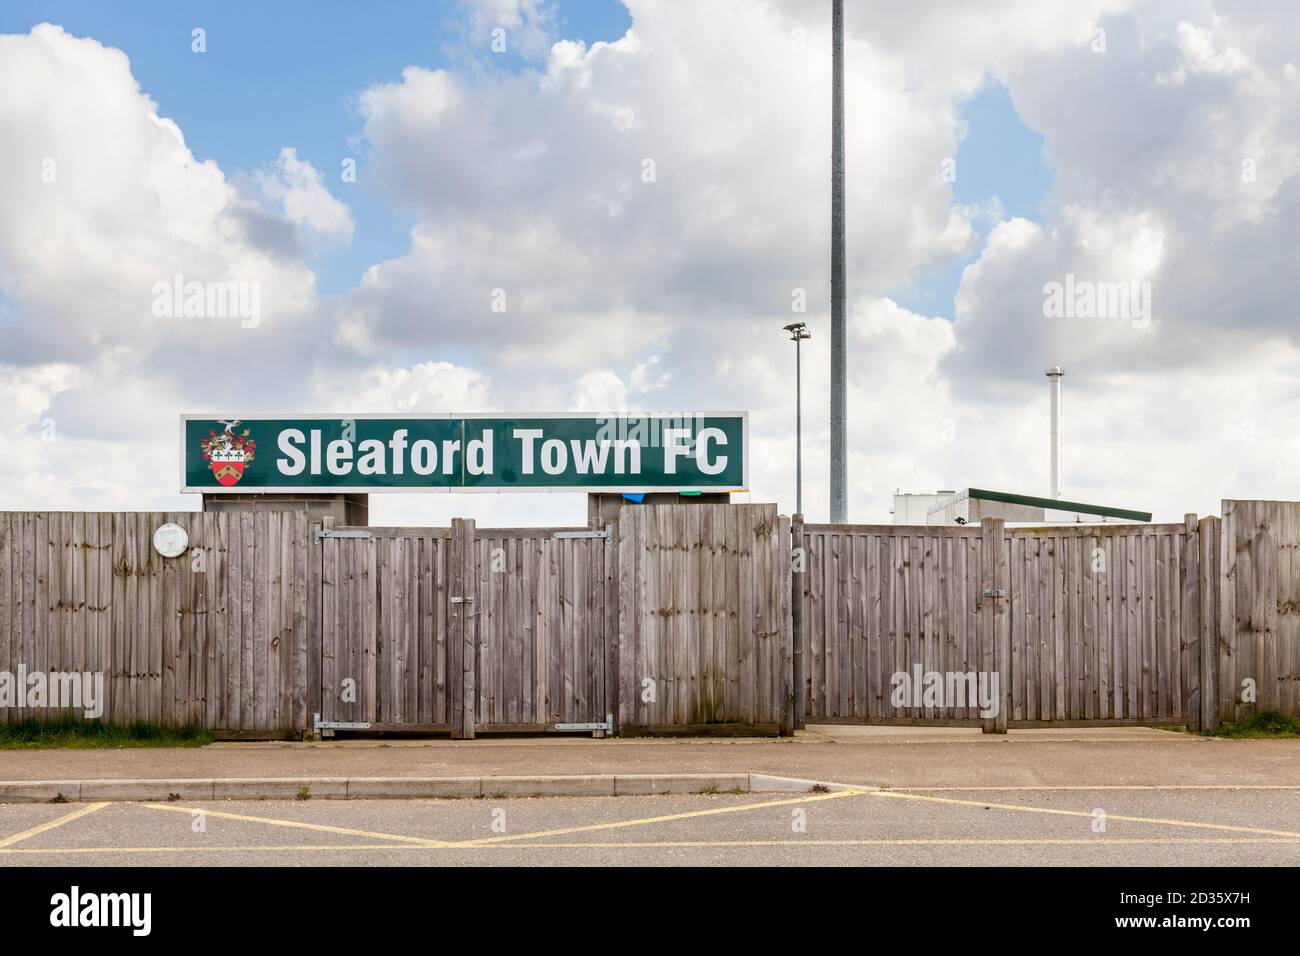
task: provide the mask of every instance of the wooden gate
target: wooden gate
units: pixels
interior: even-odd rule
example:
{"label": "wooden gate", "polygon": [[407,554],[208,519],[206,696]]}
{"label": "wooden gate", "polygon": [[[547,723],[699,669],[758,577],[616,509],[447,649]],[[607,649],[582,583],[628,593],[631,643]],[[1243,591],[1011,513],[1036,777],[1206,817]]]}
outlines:
{"label": "wooden gate", "polygon": [[619,732],[690,732],[730,725],[749,732],[790,733],[793,729],[790,522],[772,505],[665,505],[623,509],[619,517],[619,689]]}
{"label": "wooden gate", "polygon": [[321,568],[320,601],[321,720],[326,723],[363,724],[374,730],[419,730],[445,733],[459,726],[454,709],[459,681],[452,647],[459,621],[450,601],[460,590],[450,586],[455,568],[451,528],[334,528],[329,518],[315,535]]}
{"label": "wooden gate", "polygon": [[475,536],[466,575],[473,579],[474,615],[471,626],[475,667],[468,676],[467,697],[472,703],[474,731],[536,732],[562,730],[593,730],[589,725],[605,723],[609,714],[607,691],[612,671],[611,615],[618,610],[614,596],[614,553],[607,530],[525,528],[521,529],[479,529]]}
{"label": "wooden gate", "polygon": [[476,529],[473,520],[454,519],[451,528],[335,528],[327,518],[317,537],[321,567],[321,723],[326,728],[450,733],[454,737],[473,737],[476,732],[593,731],[609,714],[606,692],[613,663],[608,642],[613,552],[606,533],[575,529]]}
{"label": "wooden gate", "polygon": [[1012,726],[1032,726],[1048,722],[1110,722],[1200,725],[1200,583],[1198,533],[1195,515],[1182,524],[1018,528],[1007,531],[1010,554],[1010,647],[1007,696]]}
{"label": "wooden gate", "polygon": [[918,665],[925,671],[977,671],[983,669],[978,617],[984,602],[981,583],[983,543],[980,527],[956,528],[813,524],[802,526],[802,620],[804,633],[805,711],[808,719],[850,719],[877,722],[978,722],[976,701],[960,706],[914,706],[910,693],[901,707],[895,701],[893,674],[909,674]]}
{"label": "wooden gate", "polygon": [[[1101,721],[1130,724],[1187,724],[1198,730],[1206,707],[1203,644],[1206,601],[1214,578],[1203,557],[1215,520],[1188,515],[1183,524],[1006,528],[1001,520],[988,519],[979,527],[804,525],[796,531],[806,554],[805,571],[795,576],[800,602],[803,712],[807,720],[981,724],[987,729]],[[993,719],[977,712],[966,694],[930,705],[914,689],[920,676],[938,674],[946,681],[971,673],[997,675],[998,707]]]}

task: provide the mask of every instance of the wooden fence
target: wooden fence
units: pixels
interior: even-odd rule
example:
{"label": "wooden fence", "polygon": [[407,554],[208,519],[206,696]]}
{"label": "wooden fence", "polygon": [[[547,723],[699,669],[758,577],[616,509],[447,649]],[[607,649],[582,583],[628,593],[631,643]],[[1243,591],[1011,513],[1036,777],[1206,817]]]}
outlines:
{"label": "wooden fence", "polygon": [[[628,733],[717,730],[790,733],[798,720],[980,724],[987,729],[1097,722],[1213,726],[1265,708],[1300,717],[1300,503],[1224,501],[1224,515],[1176,524],[1007,528],[1000,520],[964,528],[791,524],[771,505],[678,505],[625,508],[611,529],[480,529],[459,518],[448,528],[341,528],[296,512],[160,513],[0,513],[0,673],[97,672],[104,674],[104,719],[117,723],[200,724],[228,736],[283,736],[314,732],[316,720],[458,735],[602,728]],[[915,683],[929,673],[996,675],[996,715],[987,714],[979,697],[896,695],[898,674]],[[164,560],[152,547],[152,532],[166,521],[187,529],[189,551]],[[7,718],[64,714],[23,698],[3,708]]]}
{"label": "wooden fence", "polygon": [[[114,723],[200,724],[225,736],[286,736],[314,732],[319,720],[381,731],[445,732],[463,738],[482,732],[540,732],[622,724],[628,732],[720,728],[770,732],[791,727],[788,524],[772,506],[647,507],[615,529],[476,529],[474,522],[456,519],[450,528],[347,528],[309,521],[304,512],[141,513],[0,513],[0,671],[103,673],[106,719]],[[166,521],[180,524],[190,537],[185,555],[165,559],[152,547],[153,532]],[[81,712],[9,705],[0,711],[7,719]]]}

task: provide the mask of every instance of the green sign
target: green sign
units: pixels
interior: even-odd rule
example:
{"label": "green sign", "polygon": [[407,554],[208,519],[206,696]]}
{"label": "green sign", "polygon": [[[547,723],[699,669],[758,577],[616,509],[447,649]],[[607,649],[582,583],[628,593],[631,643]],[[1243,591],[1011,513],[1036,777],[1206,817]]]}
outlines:
{"label": "green sign", "polygon": [[181,416],[181,491],[210,493],[281,492],[423,492],[580,491],[594,492],[721,491],[745,489],[748,480],[747,413],[658,413],[639,416],[560,414],[505,416],[468,414],[321,416]]}

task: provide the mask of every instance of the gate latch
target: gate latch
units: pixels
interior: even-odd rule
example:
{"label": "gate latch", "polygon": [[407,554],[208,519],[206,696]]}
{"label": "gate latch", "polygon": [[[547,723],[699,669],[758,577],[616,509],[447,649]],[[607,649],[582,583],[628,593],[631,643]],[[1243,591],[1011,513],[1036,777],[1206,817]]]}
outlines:
{"label": "gate latch", "polygon": [[984,597],[990,597],[994,599],[1005,599],[1007,596],[1007,590],[1004,588],[984,588],[982,593]]}

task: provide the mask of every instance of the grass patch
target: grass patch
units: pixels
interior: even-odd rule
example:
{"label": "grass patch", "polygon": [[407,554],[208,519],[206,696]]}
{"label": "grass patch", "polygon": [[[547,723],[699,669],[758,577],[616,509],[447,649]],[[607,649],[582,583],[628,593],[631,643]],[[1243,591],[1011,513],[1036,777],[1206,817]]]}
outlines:
{"label": "grass patch", "polygon": [[214,737],[206,730],[196,725],[176,728],[163,727],[145,722],[136,722],[126,726],[109,725],[97,720],[88,721],[67,716],[50,720],[27,718],[0,724],[0,749],[53,748],[76,749],[141,747],[196,747],[211,743]]}
{"label": "grass patch", "polygon": [[1244,739],[1279,738],[1300,738],[1300,720],[1286,717],[1278,712],[1269,710],[1252,714],[1246,720],[1232,724],[1226,724],[1216,731],[1204,731],[1201,735],[1208,736]]}

